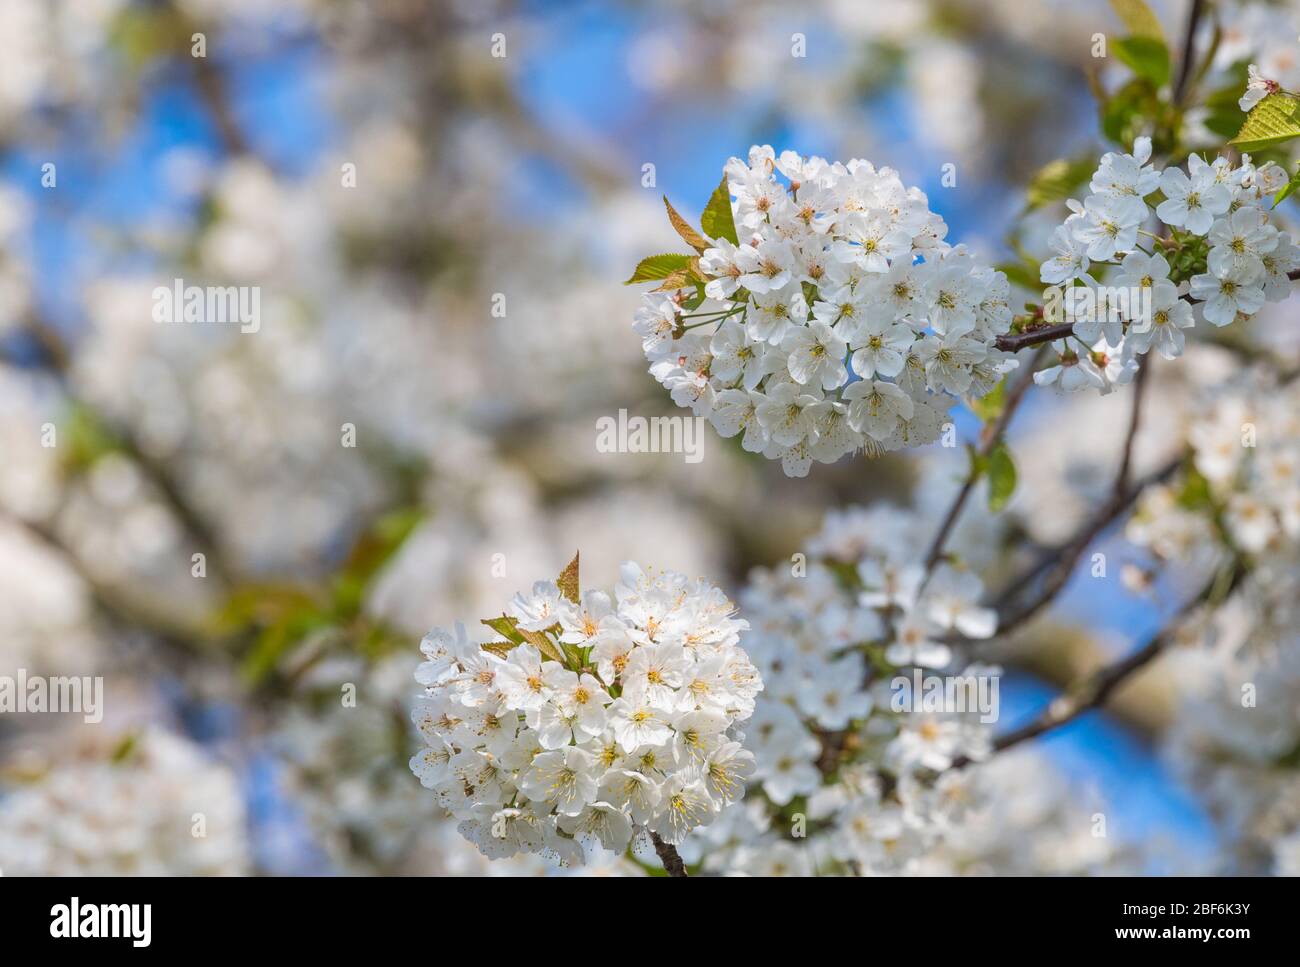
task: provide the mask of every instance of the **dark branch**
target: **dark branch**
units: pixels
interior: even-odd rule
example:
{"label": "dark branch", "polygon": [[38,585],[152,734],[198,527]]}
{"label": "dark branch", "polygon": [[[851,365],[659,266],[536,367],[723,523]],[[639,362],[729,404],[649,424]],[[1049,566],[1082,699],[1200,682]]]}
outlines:
{"label": "dark branch", "polygon": [[656,833],[650,833],[655,850],[669,875],[673,877],[687,877],[688,873],[684,862],[673,845],[664,842]]}
{"label": "dark branch", "polygon": [[[1025,348],[1069,337],[1073,332],[1073,323],[1063,323],[1036,328],[1020,333],[1010,333],[996,337],[995,344],[999,350],[1015,352]],[[1300,280],[1300,270],[1295,270],[1288,273],[1288,278],[1292,281]],[[1195,304],[1199,301],[1185,294],[1181,297],[1190,303]]]}
{"label": "dark branch", "polygon": [[[1088,678],[1070,687],[1031,721],[997,738],[993,744],[993,752],[997,753],[1056,729],[1105,704],[1113,693],[1135,673],[1161,654],[1173,641],[1182,622],[1189,614],[1212,597],[1221,583],[1221,575],[1215,574],[1196,596],[1181,606],[1165,627],[1145,644],[1128,655],[1104,667]],[[1248,571],[1241,561],[1234,561],[1229,578],[1222,592],[1224,597],[1237,587]],[[962,756],[949,768],[962,768],[972,761]]]}
{"label": "dark branch", "polygon": [[[1032,385],[1035,359],[1023,366],[1016,383],[1009,391],[1001,412],[995,422],[984,430],[977,453],[982,458],[989,455],[1002,437],[1011,419],[1028,389]],[[978,468],[973,464],[957,496],[944,518],[931,544],[924,561],[926,581],[942,555],[947,541],[978,478]]]}
{"label": "dark branch", "polygon": [[[1065,544],[1045,551],[1029,570],[1011,581],[996,603],[998,614],[998,636],[1005,636],[1035,615],[1055,598],[1068,582],[1080,557],[1098,536],[1130,507],[1147,487],[1163,482],[1175,472],[1183,461],[1179,456],[1107,501]],[[1025,591],[1037,582],[1042,576],[1043,582],[1036,596],[1021,604],[1015,604]]]}
{"label": "dark branch", "polygon": [[1135,440],[1140,427],[1142,412],[1142,405],[1150,368],[1154,362],[1154,356],[1148,356],[1140,366],[1135,377],[1130,421],[1119,467],[1112,492],[1116,498],[1122,497],[1128,487]]}
{"label": "dark branch", "polygon": [[997,348],[1004,351],[1015,352],[1028,347],[1068,337],[1073,333],[1073,323],[1063,323],[1055,325],[1046,326],[1016,334],[1008,334],[996,337],[995,344]]}
{"label": "dark branch", "polygon": [[1205,4],[1204,0],[1193,0],[1190,10],[1183,40],[1182,58],[1179,73],[1172,94],[1172,100],[1175,107],[1181,106],[1187,91],[1188,82],[1191,78],[1195,55],[1195,39],[1199,23],[1204,12]]}

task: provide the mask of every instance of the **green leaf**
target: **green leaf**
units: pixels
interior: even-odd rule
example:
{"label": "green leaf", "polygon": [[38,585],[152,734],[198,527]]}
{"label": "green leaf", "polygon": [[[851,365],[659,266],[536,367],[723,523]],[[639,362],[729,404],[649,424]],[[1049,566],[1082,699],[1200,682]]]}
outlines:
{"label": "green leaf", "polygon": [[1190,463],[1184,468],[1183,483],[1175,497],[1180,507],[1192,511],[1198,511],[1213,507],[1213,497],[1208,480]]}
{"label": "green leaf", "polygon": [[1156,109],[1155,97],[1148,82],[1136,78],[1124,86],[1106,101],[1102,109],[1101,122],[1103,131],[1108,139],[1119,144],[1131,144],[1134,138],[1143,132],[1145,118]]}
{"label": "green leaf", "polygon": [[61,448],[64,464],[68,469],[81,471],[87,469],[102,457],[120,448],[120,442],[111,429],[98,415],[93,408],[79,403],[73,403],[63,429],[68,445]]}
{"label": "green leaf", "polygon": [[177,45],[183,43],[188,50],[190,42],[183,18],[171,7],[136,6],[125,10],[109,22],[106,29],[109,42],[133,71],[140,71],[158,58],[174,52]]}
{"label": "green leaf", "polygon": [[320,610],[314,603],[304,602],[299,608],[286,610],[258,634],[254,644],[241,663],[241,672],[249,683],[255,685],[260,684],[270,676],[282,659],[309,635],[333,626],[332,618]]}
{"label": "green leaf", "polygon": [[525,640],[522,634],[516,627],[516,619],[503,615],[497,618],[487,619],[481,619],[481,623],[495,631],[514,644],[521,644]]}
{"label": "green leaf", "polygon": [[681,270],[673,272],[664,278],[661,283],[654,291],[673,291],[698,285],[708,280],[700,270],[699,256],[693,256],[688,259],[686,267]]}
{"label": "green leaf", "polygon": [[677,272],[682,272],[687,268],[693,256],[685,254],[666,253],[647,257],[638,264],[633,274],[624,284],[634,284],[648,281],[661,280],[665,279]]}
{"label": "green leaf", "polygon": [[1111,6],[1125,27],[1129,35],[1156,40],[1164,44],[1165,40],[1160,22],[1151,9],[1143,0],[1110,0]]}
{"label": "green leaf", "polygon": [[1132,69],[1136,75],[1149,81],[1158,88],[1168,83],[1171,75],[1171,64],[1169,52],[1163,40],[1140,36],[1132,36],[1115,41],[1112,46],[1119,59]]}
{"label": "green leaf", "polygon": [[1074,159],[1057,159],[1043,166],[1031,179],[1026,192],[1028,207],[1032,209],[1054,202],[1067,199],[1089,180],[1096,166],[1096,160],[1090,156]]}
{"label": "green leaf", "polygon": [[1008,379],[1004,377],[994,388],[981,398],[971,401],[969,405],[972,411],[986,424],[993,422],[1001,413],[1005,405],[1005,397]]}
{"label": "green leaf", "polygon": [[1289,770],[1293,770],[1300,766],[1300,742],[1296,742],[1290,749],[1272,760],[1275,766]]}
{"label": "green leaf", "polygon": [[524,637],[526,643],[533,645],[542,655],[562,663],[566,663],[566,656],[556,644],[546,633],[531,631],[524,629],[517,629],[518,633]]}
{"label": "green leaf", "polygon": [[684,241],[698,252],[703,253],[709,246],[709,242],[698,233],[675,209],[664,194],[663,199],[671,223],[673,227]]}
{"label": "green leaf", "polygon": [[1213,110],[1203,118],[1202,124],[1212,133],[1226,140],[1235,136],[1241,126],[1241,111],[1235,104],[1230,110]]}
{"label": "green leaf", "polygon": [[1014,462],[1005,444],[1000,444],[988,455],[987,472],[989,480],[989,490],[988,505],[990,510],[996,512],[1003,508],[1015,490],[1017,479],[1017,474]]}
{"label": "green leaf", "polygon": [[1008,262],[996,265],[996,269],[1004,274],[1012,285],[1038,292],[1042,291],[1043,285],[1040,280],[1038,266],[1031,267],[1019,262]]}
{"label": "green leaf", "polygon": [[579,553],[575,551],[575,556],[562,572],[557,580],[557,584],[562,594],[573,603],[580,603],[579,568]]}
{"label": "green leaf", "polygon": [[738,237],[734,223],[729,190],[725,175],[719,185],[715,190],[701,216],[701,225],[704,232],[711,238],[716,239],[722,238],[738,245]]}
{"label": "green leaf", "polygon": [[1296,174],[1293,175],[1289,181],[1273,198],[1273,207],[1275,207],[1292,194],[1300,185],[1300,166],[1298,166]]}
{"label": "green leaf", "polygon": [[247,636],[253,643],[240,658],[242,675],[249,684],[258,685],[274,671],[281,660],[310,635],[338,626],[338,616],[315,590],[285,582],[268,581],[243,584],[233,589],[221,608],[210,620],[211,633],[224,636]]}
{"label": "green leaf", "polygon": [[481,619],[481,623],[491,628],[514,644],[527,643],[537,648],[544,656],[563,663],[565,659],[564,655],[544,632],[537,632],[519,628],[516,619],[503,614],[500,618]]}
{"label": "green leaf", "polygon": [[423,510],[413,507],[395,510],[381,516],[371,527],[358,538],[341,569],[333,580],[333,603],[338,617],[346,619],[360,613],[366,596],[377,574],[391,561],[423,519]]}
{"label": "green leaf", "polygon": [[1243,152],[1253,151],[1279,144],[1300,135],[1300,120],[1297,116],[1300,100],[1287,94],[1275,93],[1267,96],[1252,108],[1237,135],[1229,142]]}
{"label": "green leaf", "polygon": [[119,741],[110,754],[110,763],[117,764],[126,761],[138,745],[138,737],[136,733],[129,733]]}
{"label": "green leaf", "polygon": [[561,641],[560,646],[564,653],[566,666],[572,670],[577,671],[583,667],[584,663],[584,659],[583,648],[575,644],[563,643]]}

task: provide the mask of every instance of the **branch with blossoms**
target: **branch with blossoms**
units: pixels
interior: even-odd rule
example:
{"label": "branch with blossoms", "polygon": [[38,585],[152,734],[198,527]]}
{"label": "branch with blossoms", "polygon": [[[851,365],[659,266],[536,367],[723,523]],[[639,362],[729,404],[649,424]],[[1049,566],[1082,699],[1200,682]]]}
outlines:
{"label": "branch with blossoms", "polygon": [[[1267,301],[1282,301],[1300,272],[1300,247],[1274,225],[1264,205],[1279,203],[1296,185],[1275,162],[1206,160],[1180,147],[1185,104],[1198,78],[1195,40],[1205,4],[1191,7],[1176,81],[1158,24],[1141,4],[1117,8],[1131,34],[1116,45],[1135,77],[1104,109],[1106,132],[1134,150],[1104,154],[1083,202],[1067,200],[1071,214],[1052,237],[1057,254],[1040,265],[1045,300],[1012,317],[1006,275],[977,265],[945,241],[947,229],[918,190],[905,188],[894,172],[857,159],[845,165],[755,146],[746,162],[732,158],[696,229],[666,201],[670,223],[693,251],[644,258],[627,282],[658,282],[634,324],[655,377],[678,404],[706,417],[724,437],[741,435],[744,448],[781,461],[787,474],[802,477],[813,463],[931,443],[949,426],[944,413],[957,401],[978,404],[1019,361],[1013,355],[1023,348],[1056,342],[1057,364],[1032,375],[1037,384],[1107,392],[1132,380],[1152,347],[1167,359],[1180,355],[1195,312],[1215,327],[1250,318]],[[1248,113],[1229,149],[1267,151],[1300,133],[1296,97],[1253,71],[1239,107]],[[1188,168],[1157,168],[1157,158],[1186,154]],[[987,470],[986,461],[972,461],[971,482]],[[1153,132],[1128,136],[1147,119]]]}
{"label": "branch with blossoms", "polygon": [[[1066,545],[1045,552],[1030,573],[1012,581],[999,602],[999,626],[1004,634],[1027,621],[1053,600],[1067,582],[1082,552],[1142,494],[1145,486],[1162,482],[1179,466],[1172,461],[1135,488],[1127,485],[1149,367],[1137,365],[1137,355],[1155,347],[1164,358],[1180,356],[1184,342],[1181,330],[1193,326],[1192,307],[1199,307],[1205,319],[1218,327],[1246,319],[1266,301],[1280,302],[1291,295],[1290,283],[1300,278],[1300,248],[1271,224],[1261,205],[1271,191],[1275,208],[1298,184],[1271,161],[1256,169],[1248,158],[1235,170],[1221,157],[1210,166],[1193,153],[1188,161],[1191,178],[1175,167],[1158,174],[1150,164],[1151,138],[1138,138],[1134,155],[1106,154],[1088,184],[1093,192],[1083,203],[1067,202],[1072,214],[1053,236],[1059,255],[1040,266],[1043,283],[1092,288],[1089,319],[1050,324],[1044,305],[1032,305],[997,344],[1008,352],[1059,341],[1059,365],[1034,376],[1039,383],[1060,382],[1063,389],[1099,388],[1103,393],[1128,380],[1135,383],[1132,413],[1111,497]],[[1300,99],[1260,76],[1254,65],[1239,109],[1250,112],[1230,144],[1240,148],[1269,148],[1300,134]],[[1108,261],[1125,252],[1118,287],[1150,297],[1147,309],[1124,318],[1120,306],[1111,305],[1089,272],[1092,260]],[[1195,69],[1195,38],[1206,6],[1198,0],[1190,8],[1179,73],[1170,97],[1171,109],[1181,112]],[[1139,227],[1150,215],[1146,200],[1154,195],[1158,224],[1153,232]],[[1024,591],[1046,574],[1038,594],[1024,601]],[[1128,21],[1128,26],[1149,39],[1149,26]],[[1136,82],[1157,80],[1138,71]],[[1070,338],[1079,344],[1080,353],[1067,348]],[[1151,240],[1149,250],[1140,244],[1138,235]]]}
{"label": "branch with blossoms", "polygon": [[[1030,722],[997,738],[993,750],[1001,751],[1065,725],[1105,703],[1131,677],[1163,653],[1179,636],[1180,626],[1202,606],[1223,604],[1257,569],[1256,557],[1281,549],[1288,527],[1294,532],[1286,482],[1260,475],[1276,465],[1288,476],[1294,463],[1286,453],[1292,441],[1281,441],[1282,454],[1256,459],[1243,468],[1232,464],[1229,472],[1220,471],[1217,486],[1204,479],[1197,467],[1205,461],[1211,437],[1202,437],[1187,455],[1177,457],[1108,502],[1062,548],[1045,555],[1031,572],[1009,582],[1008,594],[998,602],[999,629],[1004,635],[1033,616],[1060,592],[1082,550],[1136,501],[1165,502],[1164,488],[1179,474],[1182,506],[1207,518],[1204,533],[1222,562],[1196,595],[1181,606],[1161,631],[1131,653],[1065,689],[1065,693]],[[1267,390],[1288,413],[1300,384],[1296,374],[1287,374]],[[1031,585],[1046,570],[1047,575],[1038,594],[1027,603],[1016,604],[1014,592]],[[1140,545],[1151,544],[1140,523],[1130,523],[1131,538]],[[1170,552],[1159,545],[1152,548],[1158,557],[1171,558]],[[964,758],[953,765],[960,768],[972,761]],[[1187,558],[1203,556],[1186,549]]]}
{"label": "branch with blossoms", "polygon": [[918,189],[905,186],[895,171],[859,159],[843,164],[755,146],[746,161],[732,158],[696,229],[665,200],[671,225],[695,253],[664,253],[641,260],[628,283],[657,282],[634,323],[654,375],[677,403],[708,419],[723,437],[740,436],[743,449],[779,460],[788,476],[806,476],[813,462],[832,463],[849,453],[877,454],[936,442],[951,425],[947,413],[957,402],[985,398],[1018,362],[994,343],[1011,327],[1010,287],[1005,274],[979,264],[963,246],[946,243],[947,227]]}
{"label": "branch with blossoms", "polygon": [[[1072,214],[1052,238],[1058,254],[1040,267],[1042,283],[1099,287],[1089,271],[1092,263],[1110,263],[1123,254],[1121,284],[1150,294],[1152,303],[1139,313],[1108,305],[1100,294],[1083,326],[1048,318],[1043,306],[1031,306],[1000,345],[1009,350],[1072,338],[1086,342],[1084,360],[1122,348],[1126,361],[1117,382],[1133,378],[1126,364],[1155,345],[1162,356],[1172,358],[1182,353],[1182,330],[1194,325],[1189,306],[1199,306],[1203,319],[1217,327],[1248,318],[1267,301],[1280,301],[1290,295],[1290,282],[1300,278],[1300,253],[1289,236],[1273,227],[1261,209],[1268,194],[1274,208],[1300,185],[1300,173],[1290,179],[1276,162],[1253,166],[1247,154],[1236,169],[1222,156],[1209,165],[1200,155],[1180,150],[1178,126],[1196,69],[1195,39],[1206,4],[1197,0],[1191,6],[1183,40],[1180,70],[1166,106],[1175,122],[1155,131],[1170,155],[1188,154],[1188,173],[1174,166],[1158,172],[1152,160],[1152,137],[1135,137],[1133,155],[1107,154],[1088,185],[1093,193],[1082,202],[1067,201]],[[1237,106],[1249,113],[1226,148],[1239,151],[1270,150],[1300,134],[1300,99],[1249,66],[1247,87]],[[1129,45],[1120,48],[1137,75],[1125,92],[1146,84],[1146,96],[1158,98],[1159,83],[1168,70],[1168,54],[1158,45],[1152,64],[1150,20],[1127,21],[1149,56],[1137,58]],[[1103,109],[1103,123],[1117,139],[1142,117],[1131,96],[1118,114],[1109,112],[1119,95]],[[1106,390],[1106,381],[1089,372],[1084,382]],[[1148,201],[1155,203],[1156,227],[1142,228],[1150,214]],[[1078,359],[1066,350],[1061,357],[1069,363]],[[1148,248],[1139,243],[1138,235],[1150,240]],[[1214,46],[1204,60],[1208,67]]]}
{"label": "branch with blossoms", "polygon": [[480,621],[496,636],[482,641],[458,625],[454,633],[435,629],[420,645],[426,659],[415,674],[424,689],[412,715],[426,746],[410,760],[411,770],[459,822],[458,829],[489,858],[541,852],[567,865],[583,865],[587,848],[630,854],[637,840],[649,840],[669,876],[686,877],[687,868],[676,848],[688,834],[742,795],[755,758],[732,736],[752,713],[762,680],[738,642],[748,623],[734,617],[734,605],[714,586],[670,572],[646,572],[634,563],[625,564],[613,594],[580,590],[577,555],[554,582],[542,581],[515,597],[501,616]]}
{"label": "branch with blossoms", "polygon": [[[1271,157],[1277,146],[1300,135],[1300,99],[1250,68],[1237,132],[1212,160],[1188,148],[1185,116],[1219,39],[1199,62],[1195,39],[1208,6],[1197,0],[1190,9],[1176,76],[1157,22],[1143,4],[1116,5],[1131,34],[1116,45],[1134,78],[1103,105],[1103,129],[1123,150],[1106,152],[1089,177],[1083,202],[1069,197],[1079,185],[1052,186],[1070,214],[1051,236],[1055,255],[1036,266],[1044,297],[1013,316],[1007,275],[980,265],[946,239],[947,229],[918,190],[904,186],[894,171],[857,159],[844,164],[756,145],[745,160],[731,159],[696,228],[665,199],[670,223],[693,252],[652,255],[637,266],[628,283],[655,282],[633,325],[654,375],[678,404],[709,420],[723,437],[740,437],[743,449],[780,460],[788,476],[860,451],[868,456],[933,442],[952,428],[945,413],[960,401],[985,422],[967,473],[914,570],[887,576],[876,624],[855,630],[868,657],[862,688],[899,667],[905,649],[918,666],[929,665],[921,651],[972,637],[953,625],[937,641],[904,617],[934,609],[926,593],[937,567],[960,563],[945,552],[977,483],[987,478],[993,510],[1004,504],[1016,477],[1005,433],[1032,385],[1109,393],[1132,382],[1133,401],[1109,496],[1075,534],[1010,582],[991,614],[1001,635],[1012,632],[1056,600],[1091,542],[1187,464],[1183,456],[1134,481],[1135,444],[1150,383],[1150,351],[1172,361],[1183,353],[1188,328],[1247,323],[1266,303],[1283,301],[1300,275],[1300,248],[1272,210],[1300,184]],[[789,804],[813,806],[814,778],[768,774],[815,752],[815,773],[836,780],[871,756],[867,712],[822,721],[793,694],[812,741],[779,751],[774,768],[758,752],[764,796],[783,819]],[[1070,690],[1036,721],[990,744],[997,751],[1042,734],[1102,705],[1127,678],[1162,652],[1174,634],[1169,631]],[[1238,585],[1251,563],[1238,554],[1230,568],[1177,613],[1179,620],[1212,595],[1219,600]],[[878,764],[859,790],[880,808],[908,774]],[[852,594],[873,597],[866,573],[822,563]],[[959,741],[929,760],[937,774],[983,757],[980,749],[952,754]],[[852,707],[859,699],[832,692],[831,706]],[[847,662],[852,648],[829,657]]]}
{"label": "branch with blossoms", "polygon": [[[1207,480],[1197,468],[1208,465],[1215,437],[1209,434],[1193,445],[1191,455],[1164,467],[1140,492],[1148,505],[1164,507],[1171,501],[1164,484],[1177,470],[1183,478],[1178,485],[1184,515],[1205,517],[1197,539],[1223,561],[1196,595],[1179,608],[1165,627],[1141,647],[1072,686],[1031,721],[995,740],[994,751],[1002,751],[1065,725],[1094,709],[1101,708],[1124,683],[1164,652],[1179,638],[1182,625],[1202,607],[1220,605],[1257,573],[1257,559],[1285,550],[1288,533],[1295,530],[1288,491],[1277,488],[1276,472],[1291,473],[1293,441],[1280,441],[1269,455],[1233,462],[1215,473],[1215,481]],[[1266,385],[1264,390],[1285,413],[1291,411],[1300,382],[1293,374],[1276,386]],[[1175,553],[1148,535],[1144,523],[1130,523],[1130,537],[1140,546],[1149,546],[1159,559],[1171,559]],[[1205,556],[1192,547],[1180,547],[1177,554],[1194,558]],[[1267,593],[1272,569],[1266,569],[1263,589],[1255,588],[1254,594]],[[954,763],[954,768],[969,765],[969,758]],[[1094,522],[1088,529],[1099,529]]]}
{"label": "branch with blossoms", "polygon": [[[1034,307],[1036,314],[1030,317],[1033,321],[1018,328],[1013,327],[1013,334],[999,337],[996,343],[999,349],[1010,352],[1017,352],[1022,349],[1066,339],[1075,335],[1075,322],[1051,324],[1042,323],[1041,307]],[[1289,269],[1285,276],[1291,282],[1300,281],[1300,269]],[[1190,305],[1195,306],[1199,301],[1188,292],[1179,297]]]}
{"label": "branch with blossoms", "polygon": [[1032,361],[1007,395],[996,418],[985,427],[981,434],[980,446],[972,452],[972,469],[963,482],[952,504],[945,515],[925,557],[925,582],[942,557],[947,540],[958,520],[973,489],[979,478],[981,465],[990,460],[1001,443],[1011,419],[1033,382]]}

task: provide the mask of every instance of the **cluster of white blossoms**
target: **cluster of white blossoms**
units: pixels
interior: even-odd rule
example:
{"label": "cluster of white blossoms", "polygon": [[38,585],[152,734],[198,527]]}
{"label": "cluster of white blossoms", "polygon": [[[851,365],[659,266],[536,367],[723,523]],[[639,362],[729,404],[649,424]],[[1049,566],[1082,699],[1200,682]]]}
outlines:
{"label": "cluster of white blossoms", "polygon": [[1245,371],[1240,377],[1207,392],[1188,415],[1187,437],[1194,471],[1168,485],[1148,488],[1126,531],[1129,539],[1164,561],[1213,561],[1231,549],[1266,558],[1276,554],[1293,555],[1300,536],[1300,383],[1293,379],[1280,384],[1275,375],[1263,368]]}
{"label": "cluster of white blossoms", "polygon": [[238,875],[248,872],[249,859],[240,786],[234,773],[187,740],[154,726],[110,745],[101,737],[59,742],[53,762],[35,750],[6,762],[7,783],[0,798],[0,867],[6,875],[153,875]]}
{"label": "cluster of white blossoms", "polygon": [[[295,827],[305,817],[313,845],[322,849],[332,871],[350,875],[540,875],[557,872],[541,855],[525,854],[494,865],[457,832],[455,822],[412,778],[408,764],[409,727],[394,709],[410,707],[416,699],[410,687],[411,667],[407,656],[395,653],[369,663],[354,656],[329,658],[311,666],[299,680],[269,745],[287,766],[282,779],[295,808],[284,816],[263,817],[258,825],[261,869],[279,875],[302,875],[302,856],[292,846]],[[609,862],[586,867],[583,872],[599,875],[637,875],[643,870],[624,857],[610,857]],[[340,701],[340,684],[356,685],[355,703]]]}
{"label": "cluster of white blossoms", "polygon": [[856,159],[846,164],[755,146],[746,161],[733,157],[725,167],[726,185],[706,212],[705,227],[723,225],[711,241],[694,234],[702,254],[646,298],[634,325],[656,379],[670,390],[673,401],[707,418],[725,438],[741,434],[744,448],[781,461],[788,476],[805,476],[813,460],[830,463],[860,449],[870,455],[936,441],[956,399],[985,395],[1016,361],[993,344],[1011,325],[1007,277],[977,262],[965,248],[946,244],[947,227],[919,189],[904,186],[896,171]]}
{"label": "cluster of white blossoms", "polygon": [[1300,720],[1295,713],[1300,694],[1300,500],[1300,381],[1281,382],[1267,368],[1244,371],[1230,382],[1210,388],[1187,417],[1191,467],[1170,485],[1149,490],[1127,528],[1127,537],[1162,562],[1193,564],[1200,570],[1219,565],[1233,555],[1248,555],[1254,566],[1230,596],[1201,611],[1180,630],[1180,647],[1171,652],[1169,674],[1180,697],[1165,742],[1165,755],[1193,786],[1204,791],[1216,814],[1229,820],[1226,853],[1218,863],[1229,871],[1295,873],[1300,866],[1300,779],[1293,767],[1300,753]]}
{"label": "cluster of white blossoms", "polygon": [[[1034,374],[1039,385],[1054,383],[1069,391],[1095,389],[1105,393],[1131,380],[1138,368],[1137,358],[1153,349],[1166,359],[1180,356],[1197,313],[1218,328],[1253,315],[1267,302],[1283,302],[1292,291],[1288,273],[1300,267],[1300,247],[1273,222],[1270,196],[1287,183],[1287,174],[1273,162],[1255,167],[1247,154],[1236,167],[1223,156],[1210,162],[1190,155],[1186,171],[1176,166],[1158,170],[1151,161],[1151,140],[1138,137],[1131,154],[1107,152],[1093,176],[1085,202],[1067,201],[1071,214],[1052,234],[1053,257],[1041,264],[1040,277],[1044,283],[1066,286],[1065,296],[1085,295],[1067,302],[1063,321],[1072,322],[1076,350],[1065,339],[1058,343],[1059,364]],[[1155,203],[1154,216],[1169,231],[1155,231],[1150,203]],[[1078,283],[1087,291],[1072,291]]]}
{"label": "cluster of white blossoms", "polygon": [[[905,701],[898,680],[947,669],[969,696],[996,679],[998,668],[960,664],[948,637],[987,638],[995,632],[996,615],[979,604],[983,586],[976,575],[943,564],[926,583],[920,554],[934,521],[891,505],[881,504],[831,513],[803,556],[787,568],[756,570],[741,597],[742,611],[752,625],[742,642],[763,675],[765,695],[749,725],[747,744],[756,756],[755,785],[762,795],[688,842],[688,856],[703,853],[705,867],[754,873],[817,872],[901,873],[911,871],[971,804],[970,768],[947,771],[956,761],[985,759],[990,747],[991,723],[981,720],[977,699],[961,710],[936,694],[914,693]],[[798,814],[806,817],[807,829],[796,829]]]}
{"label": "cluster of white blossoms", "polygon": [[734,605],[716,586],[672,572],[646,572],[633,562],[624,564],[613,596],[597,591],[578,593],[576,559],[557,582],[537,582],[529,593],[516,595],[503,617],[484,621],[503,638],[483,645],[470,640],[463,628],[432,631],[420,645],[427,659],[415,674],[426,690],[413,715],[427,746],[411,759],[411,769],[460,823],[458,829],[486,855],[499,859],[523,851],[556,856],[565,866],[584,863],[586,845],[621,854],[644,829],[673,845],[742,795],[755,761],[735,726],[752,715],[762,679],[738,643],[747,623],[735,617]]}

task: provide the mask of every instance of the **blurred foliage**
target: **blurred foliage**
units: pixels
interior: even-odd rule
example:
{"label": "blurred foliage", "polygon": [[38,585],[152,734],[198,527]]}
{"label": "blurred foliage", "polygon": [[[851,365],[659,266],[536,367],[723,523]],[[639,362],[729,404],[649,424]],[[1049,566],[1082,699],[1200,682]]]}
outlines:
{"label": "blurred foliage", "polygon": [[404,634],[362,611],[366,595],[379,572],[391,560],[427,513],[422,508],[404,508],[383,515],[359,537],[345,561],[324,587],[285,582],[250,582],[234,589],[214,619],[214,633],[249,642],[240,661],[243,675],[251,685],[263,684],[275,672],[288,672],[281,664],[299,646],[316,644],[307,659],[313,662],[330,639],[352,653],[373,658],[410,645]]}

